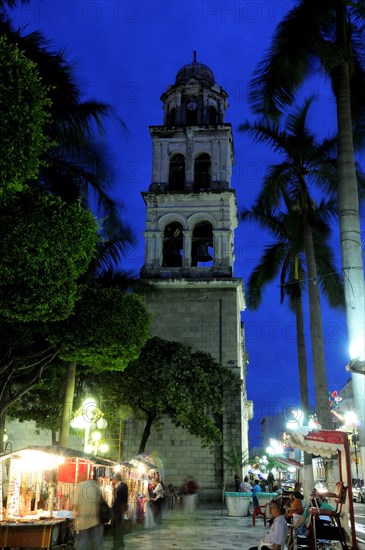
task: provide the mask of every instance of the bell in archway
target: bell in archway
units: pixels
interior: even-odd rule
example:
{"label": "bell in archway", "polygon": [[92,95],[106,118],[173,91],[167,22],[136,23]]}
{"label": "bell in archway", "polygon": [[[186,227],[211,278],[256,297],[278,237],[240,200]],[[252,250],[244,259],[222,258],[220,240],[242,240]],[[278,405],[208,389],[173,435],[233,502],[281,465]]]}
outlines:
{"label": "bell in archway", "polygon": [[201,244],[198,244],[196,253],[195,257],[195,261],[198,262],[209,262],[213,260],[213,257],[209,254],[208,249],[208,245],[203,243],[199,243]]}
{"label": "bell in archway", "polygon": [[180,253],[180,248],[175,244],[173,244],[166,248],[168,248],[164,255],[164,263],[166,267],[181,267],[182,265],[182,257]]}

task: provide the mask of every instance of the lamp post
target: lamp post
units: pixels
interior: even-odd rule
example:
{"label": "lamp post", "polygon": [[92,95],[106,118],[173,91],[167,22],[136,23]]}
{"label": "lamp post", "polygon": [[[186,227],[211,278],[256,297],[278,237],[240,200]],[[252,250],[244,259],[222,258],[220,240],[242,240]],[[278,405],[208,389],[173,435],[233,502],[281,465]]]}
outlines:
{"label": "lamp post", "polygon": [[357,446],[357,442],[359,438],[357,430],[357,426],[359,422],[357,414],[353,411],[346,411],[343,416],[344,424],[344,428],[351,430],[351,436],[352,442],[354,446],[355,460],[356,478],[359,479],[358,459]]}
{"label": "lamp post", "polygon": [[93,426],[95,426],[100,429],[104,429],[109,425],[103,416],[103,412],[98,408],[96,401],[92,398],[87,398],[82,405],[74,414],[71,424],[73,428],[85,430],[84,439],[84,452],[88,453],[92,452],[96,455],[99,448],[101,452],[107,452],[108,447],[105,443],[101,443],[101,435],[99,431],[94,431],[91,438],[93,442],[91,446],[89,442],[90,438],[90,431]]}

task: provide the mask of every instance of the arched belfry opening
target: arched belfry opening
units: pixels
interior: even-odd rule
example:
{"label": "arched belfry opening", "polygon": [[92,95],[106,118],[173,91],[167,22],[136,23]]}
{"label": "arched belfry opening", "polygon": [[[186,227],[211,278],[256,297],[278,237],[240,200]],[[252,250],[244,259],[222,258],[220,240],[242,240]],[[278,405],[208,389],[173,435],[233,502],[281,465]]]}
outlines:
{"label": "arched belfry opening", "polygon": [[195,158],[194,167],[194,191],[206,191],[210,189],[211,185],[211,159],[208,153],[202,153]]}
{"label": "arched belfry opening", "polygon": [[173,222],[165,226],[163,237],[163,267],[182,267],[183,249],[183,227],[181,223],[177,222]]}
{"label": "arched belfry opening", "polygon": [[214,106],[210,106],[209,109],[209,124],[212,125],[217,125],[218,121],[217,110]]}
{"label": "arched belfry opening", "polygon": [[169,169],[169,191],[172,193],[178,193],[184,191],[185,183],[185,159],[182,154],[178,153],[173,155],[170,160]]}
{"label": "arched belfry opening", "polygon": [[193,229],[192,240],[192,254],[191,263],[192,267],[209,267],[213,266],[214,255],[213,240],[213,229],[210,222],[204,221],[196,224]]}
{"label": "arched belfry opening", "polygon": [[175,126],[176,124],[176,108],[174,107],[170,109],[168,117],[168,125],[171,126]]}

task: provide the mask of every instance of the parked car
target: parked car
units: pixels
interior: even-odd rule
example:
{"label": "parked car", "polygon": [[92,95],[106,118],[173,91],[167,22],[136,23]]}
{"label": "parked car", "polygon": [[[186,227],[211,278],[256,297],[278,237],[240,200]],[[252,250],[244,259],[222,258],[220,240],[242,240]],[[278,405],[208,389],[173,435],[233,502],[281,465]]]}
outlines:
{"label": "parked car", "polygon": [[359,479],[353,479],[352,482],[352,488],[353,500],[359,502],[364,503],[365,501],[365,490],[364,481]]}

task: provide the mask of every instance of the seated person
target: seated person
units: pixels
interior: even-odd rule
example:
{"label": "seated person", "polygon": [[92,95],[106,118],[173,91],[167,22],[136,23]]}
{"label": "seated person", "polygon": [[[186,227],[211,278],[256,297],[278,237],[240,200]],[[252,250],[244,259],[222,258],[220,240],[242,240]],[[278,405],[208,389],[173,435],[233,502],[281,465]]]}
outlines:
{"label": "seated person", "polygon": [[243,482],[241,482],[240,487],[241,492],[252,492],[252,487],[249,481],[249,477],[247,476],[246,475]]}
{"label": "seated person", "polygon": [[319,506],[320,509],[329,509],[333,510],[333,508],[325,499],[318,495],[316,499],[312,499],[310,503],[305,509],[302,515],[294,520],[294,524],[296,535],[308,536],[308,528],[310,519],[309,516],[309,510],[311,507],[315,507]]}
{"label": "seated person", "polygon": [[290,506],[285,516],[287,521],[291,521],[294,515],[302,515],[304,510],[303,511],[302,497],[300,492],[296,491],[295,491],[289,495],[290,500]]}
{"label": "seated person", "polygon": [[278,502],[277,503],[275,500],[270,503],[270,513],[273,519],[270,529],[268,533],[265,538],[261,540],[258,546],[250,548],[250,550],[280,550],[286,541],[288,529],[286,520],[284,516],[284,511]]}

